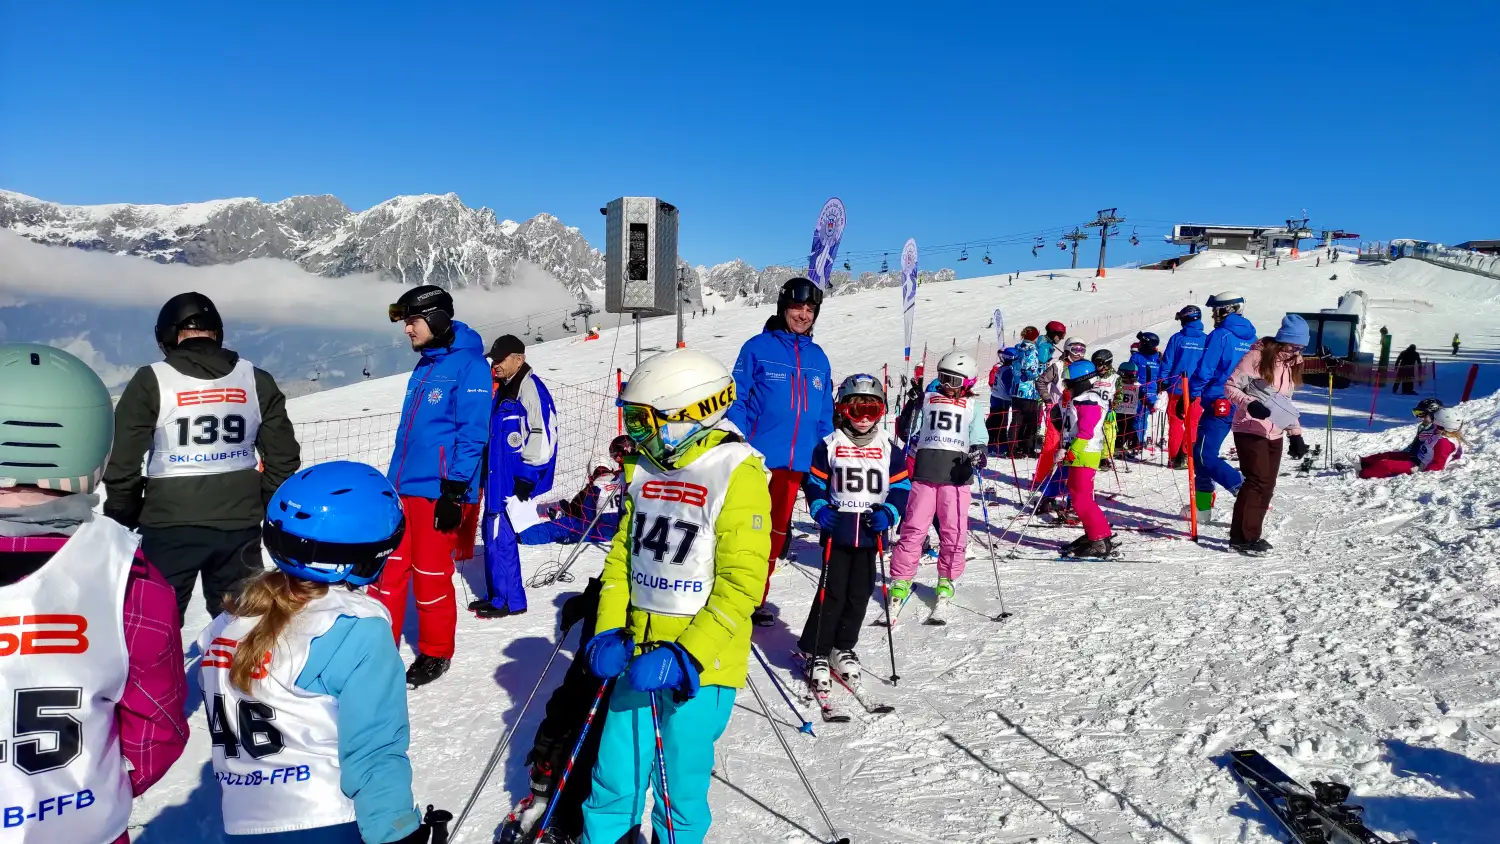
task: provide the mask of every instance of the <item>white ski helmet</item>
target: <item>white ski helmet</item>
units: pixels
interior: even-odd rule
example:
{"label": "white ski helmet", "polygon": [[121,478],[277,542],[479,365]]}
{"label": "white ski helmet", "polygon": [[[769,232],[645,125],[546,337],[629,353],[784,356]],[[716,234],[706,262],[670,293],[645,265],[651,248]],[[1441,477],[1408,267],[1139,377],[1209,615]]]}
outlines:
{"label": "white ski helmet", "polygon": [[642,362],[631,375],[618,401],[623,410],[626,433],[656,464],[666,467],[674,456],[684,450],[722,420],[735,399],[735,383],[728,370],[715,358],[697,350],[675,349],[651,357]]}
{"label": "white ski helmet", "polygon": [[955,349],[944,355],[939,361],[937,367],[940,379],[944,372],[960,376],[963,380],[964,389],[972,388],[977,382],[977,375],[978,371],[977,362],[971,354]]}
{"label": "white ski helmet", "polygon": [[1210,296],[1206,304],[1210,308],[1217,310],[1226,310],[1238,312],[1244,304],[1244,297],[1238,293],[1231,290],[1225,290]]}
{"label": "white ski helmet", "polygon": [[1436,426],[1445,430],[1456,431],[1461,429],[1464,421],[1458,409],[1453,407],[1444,407],[1437,410],[1433,415],[1433,419]]}

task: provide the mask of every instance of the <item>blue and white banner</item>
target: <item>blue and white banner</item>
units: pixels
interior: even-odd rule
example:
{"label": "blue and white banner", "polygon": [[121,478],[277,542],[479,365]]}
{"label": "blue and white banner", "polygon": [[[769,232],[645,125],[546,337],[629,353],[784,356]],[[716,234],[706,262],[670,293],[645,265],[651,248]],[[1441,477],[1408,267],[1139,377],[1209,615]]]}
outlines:
{"label": "blue and white banner", "polygon": [[909,239],[904,245],[901,255],[904,335],[904,356],[906,363],[910,362],[915,313],[918,272],[918,248],[915,239]]}
{"label": "blue and white banner", "polygon": [[845,209],[840,199],[836,197],[828,199],[819,215],[815,228],[809,261],[808,278],[823,291],[829,291],[831,275],[845,226],[846,218]]}

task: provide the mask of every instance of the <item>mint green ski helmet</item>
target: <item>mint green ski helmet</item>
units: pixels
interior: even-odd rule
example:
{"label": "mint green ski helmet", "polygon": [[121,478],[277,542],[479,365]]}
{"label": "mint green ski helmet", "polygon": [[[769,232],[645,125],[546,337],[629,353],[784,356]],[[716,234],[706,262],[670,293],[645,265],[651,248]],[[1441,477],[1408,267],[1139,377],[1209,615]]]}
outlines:
{"label": "mint green ski helmet", "polygon": [[98,375],[74,355],[39,343],[0,344],[0,487],[21,485],[74,493],[91,493],[100,481],[113,443],[113,407],[107,390]]}

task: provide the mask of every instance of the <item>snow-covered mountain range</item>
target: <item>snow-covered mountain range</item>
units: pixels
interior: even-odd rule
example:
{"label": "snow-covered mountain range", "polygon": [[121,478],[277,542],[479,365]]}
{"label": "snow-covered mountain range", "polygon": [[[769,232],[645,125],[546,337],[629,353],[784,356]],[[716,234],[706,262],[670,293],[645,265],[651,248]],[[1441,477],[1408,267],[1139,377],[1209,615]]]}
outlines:
{"label": "snow-covered mountain range", "polygon": [[[469,208],[454,193],[396,197],[357,213],[333,196],[301,196],[270,203],[248,197],[177,205],[64,205],[0,189],[0,225],[38,243],[148,258],[158,262],[204,266],[233,263],[257,257],[289,260],[318,275],[336,278],[358,273],[374,273],[408,285],[431,283],[451,288],[507,286],[518,260],[527,260],[549,273],[578,298],[592,298],[603,291],[604,257],[577,229],[544,212],[522,222],[499,220],[489,207]],[[700,290],[712,290],[723,300],[757,304],[772,296],[786,278],[806,273],[803,268],[772,266],[759,270],[739,259],[713,266],[686,267],[691,301],[700,301]],[[833,275],[834,293],[900,284],[899,273],[864,273],[858,276],[836,271]],[[946,281],[956,277],[951,270],[922,274],[924,280]]]}

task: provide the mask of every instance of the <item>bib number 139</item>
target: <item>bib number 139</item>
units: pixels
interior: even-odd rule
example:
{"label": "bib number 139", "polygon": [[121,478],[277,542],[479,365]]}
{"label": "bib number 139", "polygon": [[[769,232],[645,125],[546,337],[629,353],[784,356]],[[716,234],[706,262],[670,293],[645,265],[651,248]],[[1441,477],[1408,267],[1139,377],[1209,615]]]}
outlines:
{"label": "bib number 139", "polygon": [[176,420],[178,447],[186,447],[192,444],[207,446],[222,442],[230,445],[244,443],[246,436],[246,420],[242,415],[230,414],[222,417],[211,415],[203,415],[192,418],[180,418]]}

